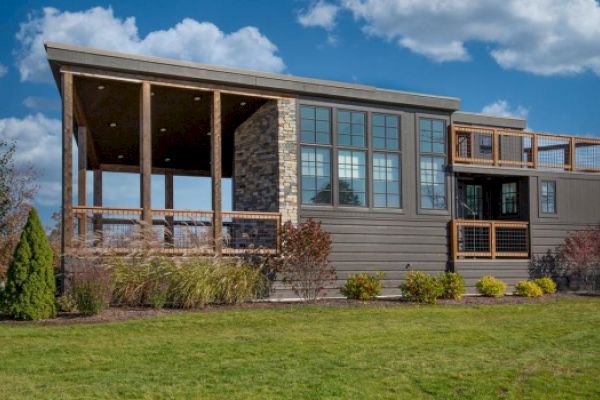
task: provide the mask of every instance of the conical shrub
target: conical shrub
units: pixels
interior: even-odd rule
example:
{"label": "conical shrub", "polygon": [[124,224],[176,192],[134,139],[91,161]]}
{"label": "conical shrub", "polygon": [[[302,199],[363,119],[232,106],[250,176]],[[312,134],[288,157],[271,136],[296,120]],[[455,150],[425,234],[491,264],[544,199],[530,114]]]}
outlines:
{"label": "conical shrub", "polygon": [[7,272],[7,280],[3,298],[4,311],[10,317],[22,320],[36,320],[49,318],[55,316],[56,312],[55,299],[55,281],[53,271],[53,252],[36,211],[33,207],[29,213],[27,222],[21,235],[20,241],[15,250],[12,261]]}

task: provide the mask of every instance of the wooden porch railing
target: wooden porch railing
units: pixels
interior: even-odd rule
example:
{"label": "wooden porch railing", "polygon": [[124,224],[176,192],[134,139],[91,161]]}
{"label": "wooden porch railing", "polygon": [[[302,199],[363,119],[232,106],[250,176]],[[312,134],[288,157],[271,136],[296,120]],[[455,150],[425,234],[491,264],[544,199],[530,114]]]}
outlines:
{"label": "wooden porch railing", "polygon": [[450,156],[453,163],[458,164],[467,164],[502,167],[525,168],[544,168],[586,172],[600,172],[600,138],[589,138],[530,132],[497,128],[452,124],[450,128]]}
{"label": "wooden porch railing", "polygon": [[[142,208],[85,207],[78,206],[73,208],[74,234],[72,247],[79,250],[92,249],[100,252],[104,251],[112,253],[127,253],[135,249],[147,248],[158,253],[175,254],[214,254],[215,242],[212,235],[214,216],[213,211],[201,211],[166,209],[152,209],[152,226],[149,235],[142,219]],[[280,213],[261,212],[231,211],[222,213],[221,244],[225,255],[242,254],[248,252],[267,254],[278,254],[280,247],[279,239],[281,226],[281,217]]]}
{"label": "wooden porch railing", "polygon": [[452,259],[471,258],[489,258],[493,259],[502,257],[507,258],[529,258],[529,223],[520,221],[495,221],[473,220],[453,220],[451,223],[451,235]]}

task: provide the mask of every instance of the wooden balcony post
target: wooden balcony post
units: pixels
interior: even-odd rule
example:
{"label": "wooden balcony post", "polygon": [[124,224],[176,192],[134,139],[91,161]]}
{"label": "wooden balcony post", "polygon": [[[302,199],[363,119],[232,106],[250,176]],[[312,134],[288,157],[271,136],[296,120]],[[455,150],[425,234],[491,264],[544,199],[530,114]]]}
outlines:
{"label": "wooden balcony post", "polygon": [[493,129],[492,137],[493,143],[493,163],[494,167],[499,165],[500,153],[500,146],[499,133],[497,129]]}
{"label": "wooden balcony post", "polygon": [[[77,132],[78,142],[77,140],[78,148],[78,206],[87,206],[87,131],[86,127],[79,126]],[[79,216],[78,227],[78,233],[79,239],[85,241],[87,230],[87,215],[84,214]]]}
{"label": "wooden balcony post", "polygon": [[453,124],[452,123],[449,127],[449,131],[450,139],[449,137],[450,149],[449,155],[450,159],[450,164],[453,164],[456,156],[456,132],[455,128]]}
{"label": "wooden balcony post", "polygon": [[577,168],[576,163],[576,138],[571,136],[570,141],[570,147],[569,145],[570,151],[569,158],[570,166],[570,170],[574,172]]}
{"label": "wooden balcony post", "polygon": [[[173,174],[169,173],[165,173],[165,209],[170,210],[174,209],[174,181]],[[166,214],[165,219],[165,228],[164,237],[165,243],[172,245],[174,236],[174,216]]]}
{"label": "wooden balcony post", "polygon": [[[72,209],[72,149],[73,127],[73,75],[68,72],[62,72],[62,103],[63,101],[62,126],[63,131],[62,138],[62,236],[62,252],[63,256],[69,254],[72,243],[73,228]],[[62,267],[64,277],[64,257]]]}
{"label": "wooden balcony post", "polygon": [[152,151],[151,138],[151,87],[148,81],[142,82],[140,98],[140,185],[140,200],[142,211],[142,215],[141,219],[143,224],[144,236],[147,240],[150,238],[152,230],[151,192]]}
{"label": "wooden balcony post", "polygon": [[213,91],[211,118],[211,171],[212,183],[211,187],[212,193],[213,223],[213,236],[214,254],[219,258],[222,254],[222,220],[221,197],[221,158],[222,154],[221,145],[221,95],[220,91]]}
{"label": "wooden balcony post", "polygon": [[489,225],[490,239],[490,246],[491,258],[494,259],[496,258],[496,229],[495,222],[491,221]]}
{"label": "wooden balcony post", "polygon": [[451,257],[452,261],[457,259],[458,247],[458,228],[457,221],[452,219],[451,224]]}
{"label": "wooden balcony post", "polygon": [[[103,207],[103,195],[102,170],[98,169],[94,169],[93,186],[93,207]],[[93,218],[94,242],[96,246],[102,243],[102,233],[103,229],[102,218],[103,218],[102,213],[94,213]]]}
{"label": "wooden balcony post", "polygon": [[538,168],[538,143],[537,136],[536,134],[532,134],[532,140],[531,138],[532,144],[531,156],[532,158],[533,168],[536,169]]}

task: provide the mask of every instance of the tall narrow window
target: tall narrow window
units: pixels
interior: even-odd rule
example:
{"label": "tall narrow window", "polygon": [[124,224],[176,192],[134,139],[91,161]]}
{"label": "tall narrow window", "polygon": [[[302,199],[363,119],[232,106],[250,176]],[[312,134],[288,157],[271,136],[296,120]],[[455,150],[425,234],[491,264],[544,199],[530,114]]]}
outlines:
{"label": "tall narrow window", "polygon": [[302,193],[302,204],[331,204],[331,195],[332,191],[331,182],[331,168],[330,151],[328,148],[301,146],[301,171],[302,179],[301,183]]}
{"label": "tall narrow window", "polygon": [[502,183],[501,200],[501,211],[502,215],[513,215],[518,214],[518,186],[516,182],[512,182],[508,183]]}
{"label": "tall narrow window", "polygon": [[397,150],[400,148],[399,133],[399,117],[394,115],[377,114],[373,114],[372,121],[372,141],[374,149]]}
{"label": "tall narrow window", "polygon": [[365,151],[339,150],[338,155],[338,172],[339,204],[349,206],[366,206],[366,172]]}
{"label": "tall narrow window", "polygon": [[300,134],[302,143],[331,144],[331,112],[329,108],[323,107],[301,106],[300,111],[301,116],[300,125]]}
{"label": "tall narrow window", "polygon": [[541,207],[542,213],[547,214],[556,214],[556,181],[541,181]]}
{"label": "tall narrow window", "polygon": [[365,147],[366,142],[365,139],[365,130],[366,116],[364,112],[360,112],[340,110],[337,113],[337,125],[338,145],[342,146]]}
{"label": "tall narrow window", "polygon": [[379,208],[400,208],[400,158],[399,154],[393,153],[383,153],[375,152],[373,155],[373,206]]}
{"label": "tall narrow window", "polygon": [[446,162],[445,122],[441,120],[429,119],[420,119],[419,124],[420,169],[420,208],[425,209],[443,210],[447,209],[447,198],[445,166]]}

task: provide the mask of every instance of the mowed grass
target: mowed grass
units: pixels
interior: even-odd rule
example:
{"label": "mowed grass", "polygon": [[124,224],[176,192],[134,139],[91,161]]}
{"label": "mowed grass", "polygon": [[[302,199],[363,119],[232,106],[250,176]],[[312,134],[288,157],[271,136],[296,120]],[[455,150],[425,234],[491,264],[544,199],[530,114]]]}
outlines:
{"label": "mowed grass", "polygon": [[600,398],[600,298],[565,298],[543,303],[516,305],[468,306],[362,307],[293,306],[270,309],[234,309],[221,312],[191,312],[123,322],[55,326],[0,324],[0,398],[105,398],[300,399],[336,398],[341,399],[483,399],[512,398],[527,399]]}

